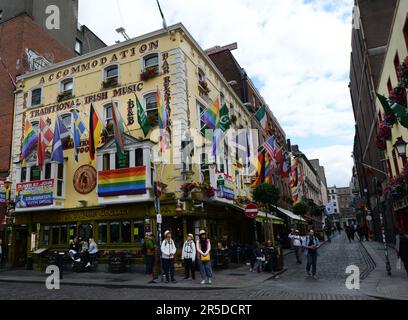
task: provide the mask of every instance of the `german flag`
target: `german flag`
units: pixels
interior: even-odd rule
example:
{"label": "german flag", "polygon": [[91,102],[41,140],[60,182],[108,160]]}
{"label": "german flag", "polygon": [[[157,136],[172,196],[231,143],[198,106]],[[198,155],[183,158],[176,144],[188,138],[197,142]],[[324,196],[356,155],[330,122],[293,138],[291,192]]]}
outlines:
{"label": "german flag", "polygon": [[92,104],[91,105],[90,113],[89,132],[88,145],[90,158],[92,162],[95,158],[96,149],[97,149],[100,143],[101,137],[102,128],[102,124]]}

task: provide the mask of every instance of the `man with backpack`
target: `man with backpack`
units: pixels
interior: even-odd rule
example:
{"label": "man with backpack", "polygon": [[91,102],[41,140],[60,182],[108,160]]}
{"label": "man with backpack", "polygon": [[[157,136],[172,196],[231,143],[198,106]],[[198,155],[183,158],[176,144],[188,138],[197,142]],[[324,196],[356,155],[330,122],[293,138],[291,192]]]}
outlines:
{"label": "man with backpack", "polygon": [[[306,269],[308,276],[312,276],[314,278],[312,279],[317,279],[316,275],[317,267],[317,258],[319,254],[318,254],[317,250],[320,246],[320,242],[316,236],[314,235],[314,231],[310,229],[309,235],[306,237],[303,245],[305,249],[305,254],[307,257],[307,264]],[[312,275],[310,272],[312,269]]]}
{"label": "man with backpack", "polygon": [[154,235],[151,233],[146,233],[146,236],[144,244],[143,249],[145,255],[146,269],[145,273],[149,275],[153,274],[154,255],[155,243],[154,239]]}
{"label": "man with backpack", "polygon": [[299,234],[299,230],[296,230],[294,234],[291,233],[289,236],[293,245],[293,250],[294,250],[297,262],[297,264],[302,264],[302,257],[301,259],[302,254],[302,250],[303,242],[302,238]]}

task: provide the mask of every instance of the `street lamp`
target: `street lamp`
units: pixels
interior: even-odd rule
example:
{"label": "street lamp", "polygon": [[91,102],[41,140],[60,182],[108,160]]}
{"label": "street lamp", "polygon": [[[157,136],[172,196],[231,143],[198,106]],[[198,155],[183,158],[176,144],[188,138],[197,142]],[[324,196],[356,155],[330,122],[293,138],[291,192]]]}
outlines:
{"label": "street lamp", "polygon": [[396,149],[399,156],[403,158],[406,158],[406,150],[407,142],[404,141],[402,136],[400,137],[399,137],[394,145],[394,146]]}

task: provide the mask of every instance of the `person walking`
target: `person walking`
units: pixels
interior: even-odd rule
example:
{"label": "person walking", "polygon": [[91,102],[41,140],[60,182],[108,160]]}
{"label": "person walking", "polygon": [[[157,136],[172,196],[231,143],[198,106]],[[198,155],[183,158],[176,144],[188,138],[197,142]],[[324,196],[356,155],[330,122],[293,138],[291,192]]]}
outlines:
{"label": "person walking", "polygon": [[[304,248],[305,246],[305,254],[307,257],[307,264],[306,269],[308,276],[312,276],[316,281],[317,277],[316,275],[317,269],[317,261],[318,253],[317,251],[320,245],[320,241],[318,239],[314,234],[314,230],[310,230],[309,234],[305,239]],[[312,271],[312,274],[309,272]]]}
{"label": "person walking", "polygon": [[153,270],[155,246],[155,240],[154,236],[151,232],[147,232],[149,233],[146,233],[146,237],[144,245],[145,257],[146,268],[145,273],[152,276]]}
{"label": "person walking", "polygon": [[174,257],[176,253],[176,247],[174,241],[173,241],[171,232],[168,229],[164,234],[164,239],[161,245],[162,262],[165,275],[166,279],[166,283],[170,283],[169,282],[170,279],[173,283],[177,283],[176,282],[174,275]]}
{"label": "person walking", "polygon": [[259,242],[257,242],[256,247],[255,253],[256,261],[253,270],[253,272],[257,272],[259,273],[264,270],[263,269],[262,266],[263,266],[263,262],[265,262],[265,254],[264,250],[262,246]]}
{"label": "person walking", "polygon": [[273,246],[273,242],[270,240],[268,240],[266,246],[265,250],[266,262],[266,266],[265,271],[274,273],[275,272],[277,271],[278,253],[278,250]]}
{"label": "person walking", "polygon": [[408,277],[408,235],[403,232],[402,229],[399,229],[399,233],[396,237],[396,246],[398,258],[400,258],[403,263]]}
{"label": "person walking", "polygon": [[205,230],[201,230],[199,233],[199,240],[197,240],[197,253],[200,269],[201,278],[202,278],[201,284],[205,284],[207,279],[207,283],[210,284],[212,283],[212,270],[210,253],[211,249],[211,245],[210,241],[207,237]]}
{"label": "person walking", "polygon": [[98,247],[94,239],[90,238],[89,241],[89,251],[91,266],[95,267],[96,265],[98,254]]}
{"label": "person walking", "polygon": [[346,227],[346,231],[347,237],[349,241],[350,244],[353,239],[354,241],[354,235],[355,231],[353,226],[350,225]]}
{"label": "person walking", "polygon": [[295,253],[297,264],[302,264],[302,248],[303,242],[302,238],[299,233],[299,230],[296,230],[294,234],[290,236],[291,241],[293,244],[293,249]]}
{"label": "person walking", "polygon": [[184,263],[185,271],[185,278],[183,279],[189,279],[190,271],[192,280],[195,280],[195,261],[197,252],[196,251],[196,246],[193,240],[194,238],[193,234],[188,234],[187,239],[184,244],[183,246],[182,253],[182,259]]}

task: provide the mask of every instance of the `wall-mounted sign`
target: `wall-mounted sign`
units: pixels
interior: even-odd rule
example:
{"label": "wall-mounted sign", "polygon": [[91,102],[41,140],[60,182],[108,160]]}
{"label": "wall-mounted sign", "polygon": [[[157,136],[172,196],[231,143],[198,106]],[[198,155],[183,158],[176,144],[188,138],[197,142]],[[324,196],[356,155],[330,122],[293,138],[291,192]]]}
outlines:
{"label": "wall-mounted sign", "polygon": [[84,165],[77,169],[77,170],[74,175],[73,182],[75,190],[79,193],[84,195],[88,194],[94,190],[96,186],[97,177],[97,173],[93,166],[88,165]]}
{"label": "wall-mounted sign", "polygon": [[6,193],[5,188],[4,181],[0,181],[0,202],[1,204],[5,204],[6,202]]}
{"label": "wall-mounted sign", "polygon": [[16,187],[16,200],[15,202],[16,208],[22,208],[35,207],[48,206],[53,204],[53,196],[54,182],[53,178],[48,180],[22,183],[18,183]]}

